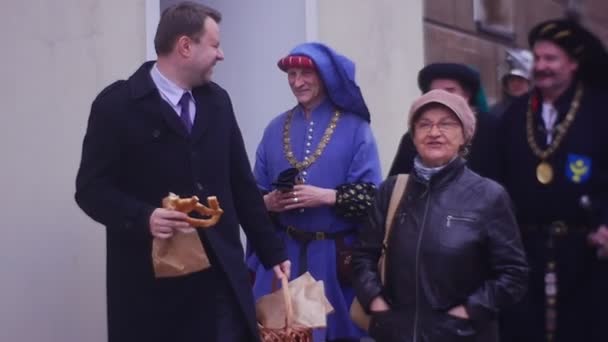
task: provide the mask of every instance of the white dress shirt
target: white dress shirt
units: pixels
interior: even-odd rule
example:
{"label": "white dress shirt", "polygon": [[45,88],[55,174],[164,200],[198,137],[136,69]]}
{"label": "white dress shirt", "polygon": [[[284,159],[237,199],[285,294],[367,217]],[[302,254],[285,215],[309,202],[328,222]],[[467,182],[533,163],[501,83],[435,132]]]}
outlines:
{"label": "white dress shirt", "polygon": [[196,112],[196,108],[193,95],[192,97],[191,90],[181,88],[162,74],[155,63],[150,71],[150,76],[158,89],[161,96],[174,110],[179,117],[181,114],[181,107],[179,102],[184,93],[188,92],[191,95],[189,103],[189,112],[191,121],[193,124]]}
{"label": "white dress shirt", "polygon": [[554,135],[554,130],[556,123],[558,115],[557,111],[554,106],[550,103],[545,102],[542,106],[542,117],[545,125],[546,137],[546,144],[549,145],[553,141]]}

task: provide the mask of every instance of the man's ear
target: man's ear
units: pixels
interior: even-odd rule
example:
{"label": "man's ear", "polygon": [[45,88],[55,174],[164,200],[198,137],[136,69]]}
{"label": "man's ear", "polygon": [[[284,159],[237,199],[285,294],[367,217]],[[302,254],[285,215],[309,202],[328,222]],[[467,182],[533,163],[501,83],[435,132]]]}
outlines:
{"label": "man's ear", "polygon": [[191,55],[192,47],[192,40],[187,36],[184,35],[179,37],[176,41],[175,46],[175,50],[180,56],[184,57],[188,57]]}
{"label": "man's ear", "polygon": [[569,56],[570,57],[568,57],[570,61],[572,66],[572,70],[573,74],[576,74],[579,69],[579,62],[575,59]]}

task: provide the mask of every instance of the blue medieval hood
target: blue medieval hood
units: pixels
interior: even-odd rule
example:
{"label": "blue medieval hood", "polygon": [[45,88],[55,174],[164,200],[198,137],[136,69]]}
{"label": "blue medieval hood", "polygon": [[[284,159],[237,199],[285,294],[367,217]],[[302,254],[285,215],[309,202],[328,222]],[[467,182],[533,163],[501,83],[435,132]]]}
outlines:
{"label": "blue medieval hood", "polygon": [[360,89],[355,80],[355,63],[348,58],[337,53],[329,47],[321,43],[313,42],[298,45],[294,49],[290,51],[289,56],[306,56],[313,60],[326,89],[327,95],[331,102],[341,110],[354,113],[370,123],[370,114]]}

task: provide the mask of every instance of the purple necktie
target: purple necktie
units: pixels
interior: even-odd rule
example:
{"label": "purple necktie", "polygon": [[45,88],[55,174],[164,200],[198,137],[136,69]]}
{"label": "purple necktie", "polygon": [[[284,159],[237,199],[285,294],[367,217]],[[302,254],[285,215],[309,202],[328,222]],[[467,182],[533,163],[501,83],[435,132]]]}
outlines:
{"label": "purple necktie", "polygon": [[180,104],[181,110],[180,117],[188,133],[190,133],[192,129],[192,123],[190,115],[190,102],[191,96],[189,92],[185,92],[179,101],[179,106]]}

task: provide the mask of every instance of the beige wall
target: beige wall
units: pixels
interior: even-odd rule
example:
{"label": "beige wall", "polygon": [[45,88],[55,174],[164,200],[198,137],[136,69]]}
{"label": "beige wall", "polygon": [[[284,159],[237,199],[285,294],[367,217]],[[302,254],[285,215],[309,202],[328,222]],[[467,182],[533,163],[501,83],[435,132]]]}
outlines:
{"label": "beige wall", "polygon": [[423,65],[423,45],[422,0],[334,0],[328,1],[318,0],[318,39],[329,44],[355,61],[357,68],[357,80],[363,92],[372,116],[372,127],[378,143],[383,169],[383,175],[387,174],[400,138],[405,131],[407,114],[411,101],[420,94],[416,84],[416,74]]}
{"label": "beige wall", "polygon": [[11,0],[0,3],[0,39],[3,43],[0,67],[0,102],[3,108],[0,118],[0,146],[2,165],[0,184],[3,194],[0,209],[0,304],[0,341],[55,342],[100,342],[106,340],[105,317],[105,247],[103,229],[83,215],[73,201],[74,183],[84,131],[92,99],[107,84],[131,73],[144,58],[145,50],[144,0],[127,1],[117,0],[82,0],[24,1]]}

